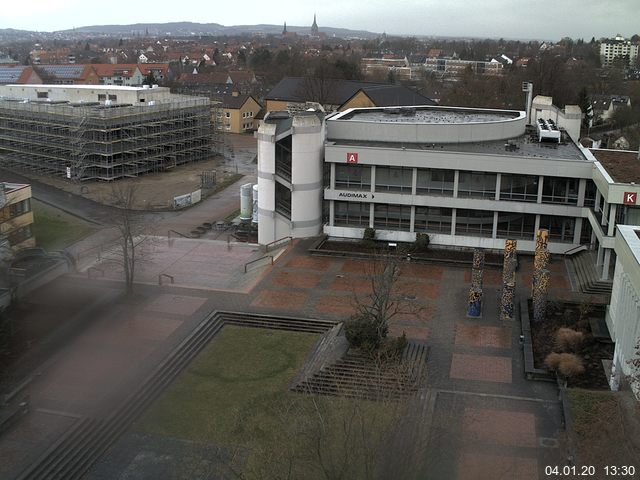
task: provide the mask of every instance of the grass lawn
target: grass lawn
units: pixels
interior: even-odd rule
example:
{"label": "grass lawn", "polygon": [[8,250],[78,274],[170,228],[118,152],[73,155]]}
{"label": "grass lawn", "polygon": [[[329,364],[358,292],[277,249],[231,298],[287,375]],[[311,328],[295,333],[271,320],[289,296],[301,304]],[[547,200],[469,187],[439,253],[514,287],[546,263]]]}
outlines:
{"label": "grass lawn", "polygon": [[294,396],[288,390],[288,385],[316,339],[318,335],[232,326],[227,325],[188,367],[144,416],[139,426],[144,432],[228,445],[263,439],[273,430],[275,420],[268,412],[283,400],[285,396]]}
{"label": "grass lawn", "polygon": [[[403,464],[414,465],[418,459],[407,460],[411,455],[409,451],[418,444],[412,440],[410,444],[398,443],[398,425],[413,427],[423,423],[399,413],[397,403],[380,403],[335,397],[318,397],[289,392],[288,386],[318,335],[227,325],[150,408],[133,429],[143,433],[212,444],[240,454],[246,460],[241,462],[244,478],[256,479],[283,478],[325,478],[324,469],[343,473],[342,478],[370,478],[363,465],[371,466],[385,455],[388,445],[402,445],[402,456],[396,452],[384,462],[387,466],[401,458]],[[318,459],[322,456],[322,469]]]}
{"label": "grass lawn", "polygon": [[34,223],[33,228],[36,239],[37,245],[49,251],[55,250],[59,250],[69,245],[91,233],[95,230],[90,224],[59,209],[37,201],[32,198],[31,203],[34,216]]}

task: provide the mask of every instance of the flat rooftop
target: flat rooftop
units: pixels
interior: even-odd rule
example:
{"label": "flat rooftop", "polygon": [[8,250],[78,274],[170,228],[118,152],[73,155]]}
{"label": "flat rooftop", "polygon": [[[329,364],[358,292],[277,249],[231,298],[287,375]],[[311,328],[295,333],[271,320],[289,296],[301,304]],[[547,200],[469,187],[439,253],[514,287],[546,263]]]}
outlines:
{"label": "flat rooftop", "polygon": [[328,140],[327,145],[336,145],[407,149],[412,150],[437,151],[473,153],[492,155],[503,155],[511,157],[536,158],[554,158],[572,161],[589,161],[573,142],[561,143],[544,142],[540,143],[529,135],[523,135],[507,140],[498,140],[462,143],[411,143],[341,140]]}
{"label": "flat rooftop", "polygon": [[61,90],[88,90],[111,91],[130,91],[132,92],[145,90],[157,90],[159,89],[168,90],[168,87],[134,86],[106,85],[96,85],[54,84],[10,84],[6,87],[14,87],[34,89]]}
{"label": "flat rooftop", "polygon": [[608,149],[589,149],[595,158],[601,163],[611,178],[617,183],[632,183],[640,184],[640,162],[637,151],[610,150]]}
{"label": "flat rooftop", "polygon": [[458,107],[428,106],[414,106],[410,107],[396,107],[351,109],[341,114],[331,117],[331,120],[367,122],[388,123],[448,124],[461,124],[480,123],[501,122],[519,118],[525,113],[518,111],[486,109]]}

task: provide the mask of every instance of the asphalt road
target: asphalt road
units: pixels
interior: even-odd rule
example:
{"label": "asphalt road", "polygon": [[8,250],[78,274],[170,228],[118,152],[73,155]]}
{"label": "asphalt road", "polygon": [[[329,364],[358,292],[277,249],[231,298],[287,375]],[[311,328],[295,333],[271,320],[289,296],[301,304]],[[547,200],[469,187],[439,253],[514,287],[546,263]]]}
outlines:
{"label": "asphalt road", "polygon": [[[117,209],[108,205],[104,205],[84,197],[66,192],[33,179],[28,178],[17,173],[0,168],[0,180],[7,182],[22,183],[31,184],[33,197],[42,202],[53,206],[96,225],[111,225]],[[151,222],[161,220],[176,215],[177,212],[155,212],[153,213],[144,213],[144,220]]]}

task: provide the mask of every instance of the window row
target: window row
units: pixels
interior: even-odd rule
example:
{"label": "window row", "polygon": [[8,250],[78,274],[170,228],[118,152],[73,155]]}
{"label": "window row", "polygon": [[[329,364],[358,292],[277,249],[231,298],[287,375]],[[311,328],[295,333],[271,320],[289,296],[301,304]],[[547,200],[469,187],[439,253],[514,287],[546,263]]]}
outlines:
{"label": "window row", "polygon": [[[510,201],[537,202],[539,189],[539,176],[531,175],[501,174],[499,199]],[[433,195],[454,196],[455,170],[417,168],[416,176],[416,195]],[[458,197],[496,199],[497,173],[460,171],[458,181]],[[411,194],[413,186],[413,168],[377,166],[375,172],[375,191]],[[542,192],[542,203],[577,205],[578,197],[579,178],[544,177]],[[371,191],[372,167],[367,165],[357,165],[335,164],[335,189],[342,189]],[[585,204],[592,204],[595,197],[595,185],[591,182],[587,182],[587,189],[585,193]]]}
{"label": "window row", "polygon": [[0,223],[16,217],[23,214],[31,211],[30,199],[26,199],[19,202],[6,206],[0,210]]}
{"label": "window row", "polygon": [[[456,209],[455,234],[463,236],[477,236],[491,238],[493,234],[495,216],[493,211],[484,210]],[[516,212],[497,212],[496,238],[528,239],[534,239],[536,215]],[[453,212],[452,208],[415,206],[414,231],[421,232],[451,234]],[[407,231],[411,231],[411,207],[406,205],[374,204],[373,213],[373,227],[377,229]],[[370,225],[370,203],[334,201],[334,225],[365,228]],[[573,243],[575,226],[575,217],[566,217],[541,215],[539,228],[549,229],[550,240],[565,243]]]}

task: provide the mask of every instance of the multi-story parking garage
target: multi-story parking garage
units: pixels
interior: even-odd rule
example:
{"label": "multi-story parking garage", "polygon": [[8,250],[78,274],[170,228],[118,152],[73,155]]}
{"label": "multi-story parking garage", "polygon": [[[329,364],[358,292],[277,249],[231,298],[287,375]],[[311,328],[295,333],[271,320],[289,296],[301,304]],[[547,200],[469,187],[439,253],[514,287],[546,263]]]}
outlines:
{"label": "multi-story parking garage", "polygon": [[109,180],[169,169],[180,164],[201,160],[210,156],[212,147],[211,109],[209,99],[170,94],[169,88],[84,85],[0,85],[0,165],[78,180]]}

